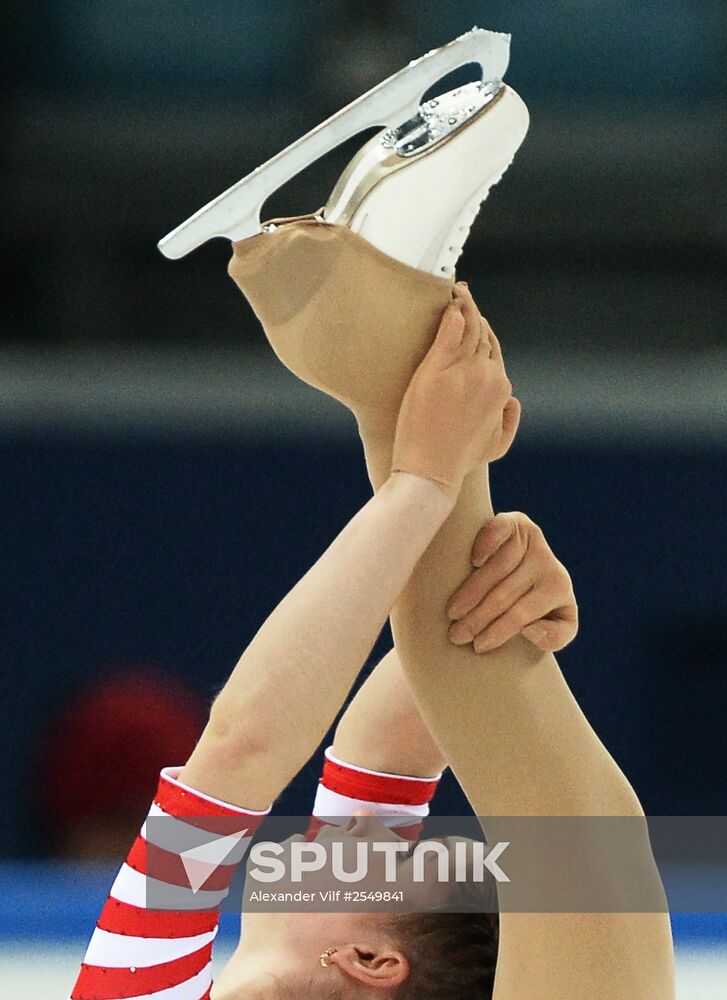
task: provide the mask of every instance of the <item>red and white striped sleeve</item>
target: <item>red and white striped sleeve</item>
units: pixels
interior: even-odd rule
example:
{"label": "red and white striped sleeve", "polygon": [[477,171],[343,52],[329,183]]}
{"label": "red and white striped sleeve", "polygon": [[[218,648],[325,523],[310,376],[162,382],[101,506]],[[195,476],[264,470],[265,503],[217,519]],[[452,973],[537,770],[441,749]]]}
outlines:
{"label": "red and white striped sleeve", "polygon": [[[95,928],[70,1000],[121,1000],[126,997],[144,1000],[201,1000],[210,997],[212,947],[217,931],[220,906],[250,838],[268,813],[241,809],[189,788],[177,780],[182,768],[165,768],[161,773],[155,797],[146,820],[114,882]],[[215,845],[212,862],[204,847],[192,846],[206,840]]]}
{"label": "red and white striped sleeve", "polygon": [[338,822],[350,816],[357,810],[368,810],[397,831],[399,835],[411,840],[418,840],[424,820],[429,814],[429,804],[437,789],[441,773],[432,777],[407,776],[371,770],[344,762],[335,756],[329,747],[325,752],[324,768],[317,790],[308,835],[311,839],[324,824]]}

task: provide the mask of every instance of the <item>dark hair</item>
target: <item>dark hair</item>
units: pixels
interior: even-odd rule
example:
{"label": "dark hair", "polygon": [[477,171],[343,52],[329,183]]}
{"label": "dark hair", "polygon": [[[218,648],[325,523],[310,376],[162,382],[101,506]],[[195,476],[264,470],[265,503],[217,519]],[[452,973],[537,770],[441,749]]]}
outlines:
{"label": "dark hair", "polygon": [[406,982],[392,995],[398,1000],[491,1000],[493,994],[499,935],[498,914],[473,912],[455,913],[432,912],[394,915],[391,919],[391,926],[412,966]]}
{"label": "dark hair", "polygon": [[[499,935],[499,922],[497,913],[466,912],[462,913],[431,912],[392,915],[386,923],[410,962],[410,973],[405,983],[390,994],[392,1000],[491,1000],[493,994]],[[346,1000],[346,988],[335,988],[321,996],[320,991],[314,991],[312,984],[289,983],[284,980],[277,983],[269,1000]]]}
{"label": "dark hair", "polygon": [[287,977],[283,979],[277,979],[275,985],[268,997],[266,993],[266,1000],[345,1000],[345,988],[340,989],[334,986],[322,994],[319,987],[311,980],[302,983],[296,978]]}

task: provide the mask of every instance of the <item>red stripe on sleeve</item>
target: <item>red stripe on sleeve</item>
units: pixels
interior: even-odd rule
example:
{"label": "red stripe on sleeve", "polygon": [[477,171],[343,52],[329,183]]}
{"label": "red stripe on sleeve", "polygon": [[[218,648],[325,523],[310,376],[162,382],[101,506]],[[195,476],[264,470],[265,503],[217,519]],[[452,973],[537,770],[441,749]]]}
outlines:
{"label": "red stripe on sleeve", "polygon": [[[148,842],[139,835],[133,845],[127,859],[127,864],[138,872],[165,883],[186,888],[190,887],[189,878],[179,855]],[[199,888],[210,891],[228,889],[237,868],[237,864],[226,865],[221,864],[211,873],[209,877]]]}
{"label": "red stripe on sleeve", "polygon": [[409,780],[403,777],[380,774],[370,774],[351,767],[344,766],[326,758],[321,779],[323,785],[330,790],[351,798],[384,804],[419,805],[427,804],[432,798],[437,788],[438,780]]}
{"label": "red stripe on sleeve", "polygon": [[[155,803],[167,813],[179,818],[201,818],[228,817],[240,820],[237,829],[249,827],[252,832],[266,817],[245,812],[245,810],[211,801],[170,781],[162,775],[154,799]],[[233,832],[232,825],[227,825],[226,832]]]}
{"label": "red stripe on sleeve", "polygon": [[218,911],[154,911],[132,905],[109,897],[105,904],[97,924],[101,930],[120,935],[147,938],[174,938],[191,937],[214,930],[218,922]]}
{"label": "red stripe on sleeve", "polygon": [[212,947],[211,943],[192,954],[172,961],[148,967],[120,968],[93,966],[82,963],[81,971],[72,994],[72,1000],[120,1000],[156,992],[176,986],[192,978],[210,962]]}

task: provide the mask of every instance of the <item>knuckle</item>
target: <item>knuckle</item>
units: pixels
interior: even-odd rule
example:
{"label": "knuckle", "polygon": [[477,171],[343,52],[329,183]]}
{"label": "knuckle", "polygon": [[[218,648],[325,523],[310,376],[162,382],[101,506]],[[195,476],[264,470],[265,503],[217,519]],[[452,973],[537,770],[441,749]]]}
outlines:
{"label": "knuckle", "polygon": [[529,534],[524,525],[516,522],[513,535],[516,541],[518,548],[521,552],[522,558],[528,550],[530,541]]}
{"label": "knuckle", "polygon": [[571,580],[567,572],[559,567],[551,569],[552,575],[553,586],[557,588],[564,596],[567,601],[575,602],[575,597]]}
{"label": "knuckle", "polygon": [[540,583],[545,591],[567,594],[567,589],[563,585],[563,579],[559,573],[546,563],[540,575]]}
{"label": "knuckle", "polygon": [[524,512],[520,510],[512,511],[512,515],[519,528],[525,532],[530,533],[534,525],[534,523],[530,517]]}
{"label": "knuckle", "polygon": [[525,517],[525,522],[534,539],[538,541],[538,542],[547,546],[547,543],[541,527],[535,522],[526,516]]}

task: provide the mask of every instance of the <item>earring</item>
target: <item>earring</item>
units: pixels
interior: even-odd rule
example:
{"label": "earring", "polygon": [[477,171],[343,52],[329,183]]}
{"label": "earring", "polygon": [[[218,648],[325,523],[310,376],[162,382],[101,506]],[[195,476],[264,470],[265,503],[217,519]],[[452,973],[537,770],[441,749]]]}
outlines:
{"label": "earring", "polygon": [[337,952],[337,948],[333,947],[329,947],[325,952],[321,954],[320,959],[320,963],[322,967],[327,968],[330,966],[328,960],[330,956]]}

